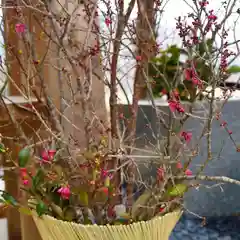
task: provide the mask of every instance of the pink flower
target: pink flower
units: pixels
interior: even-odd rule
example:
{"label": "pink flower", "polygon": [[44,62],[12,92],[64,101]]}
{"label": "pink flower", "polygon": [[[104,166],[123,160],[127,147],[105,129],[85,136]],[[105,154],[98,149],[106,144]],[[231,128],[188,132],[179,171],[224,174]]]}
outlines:
{"label": "pink flower", "polygon": [[190,176],[192,176],[192,171],[189,169],[188,168],[185,172],[185,175]]}
{"label": "pink flower", "polygon": [[172,112],[175,112],[177,108],[177,102],[175,101],[170,100],[168,103],[169,103],[169,107]]}
{"label": "pink flower", "polygon": [[159,209],[159,213],[162,213],[165,209],[165,207],[160,207]]}
{"label": "pink flower", "polygon": [[20,168],[20,173],[22,178],[25,178],[27,175],[27,169],[25,168]]}
{"label": "pink flower", "polygon": [[48,155],[51,161],[53,159],[56,153],[56,150],[52,149],[51,149],[49,150],[48,151]]}
{"label": "pink flower", "polygon": [[193,73],[193,72],[191,68],[187,68],[187,70],[186,68],[184,74],[185,72],[185,79],[189,81],[192,79]]}
{"label": "pink flower", "polygon": [[201,7],[205,7],[210,3],[208,1],[204,0],[202,1],[200,1],[199,4]]}
{"label": "pink flower", "polygon": [[120,113],[119,116],[120,119],[124,119],[124,114],[122,113]]}
{"label": "pink flower", "polygon": [[47,163],[54,159],[55,153],[56,155],[56,150],[50,149],[52,150],[44,150],[41,155],[41,159],[42,159],[44,163]]}
{"label": "pink flower", "polygon": [[109,191],[108,187],[103,187],[102,186],[101,191],[107,195],[108,195]]}
{"label": "pink flower", "polygon": [[166,95],[168,93],[166,89],[163,89],[161,92],[162,95]]}
{"label": "pink flower", "polygon": [[139,54],[137,57],[136,55],[136,60],[139,61],[143,60],[142,59],[142,58]]}
{"label": "pink flower", "polygon": [[23,181],[23,185],[27,186],[29,184],[29,180],[28,179],[24,179]]}
{"label": "pink flower", "polygon": [[200,86],[202,85],[202,81],[197,77],[195,75],[192,79],[192,83],[195,85]]}
{"label": "pink flower", "polygon": [[182,169],[182,163],[180,162],[178,162],[176,166],[178,170],[179,169]]}
{"label": "pink flower", "polygon": [[208,17],[209,20],[216,21],[217,20],[217,16],[213,14],[213,10],[209,11],[210,15]]}
{"label": "pink flower", "polygon": [[189,143],[191,141],[192,137],[192,133],[191,132],[187,132],[183,131],[183,133],[182,131],[180,135],[182,135],[180,136],[184,138],[187,143]]}
{"label": "pink flower", "polygon": [[57,192],[60,194],[63,199],[69,199],[69,198],[71,194],[71,192],[69,186],[66,186],[59,188]]}
{"label": "pink flower", "polygon": [[20,34],[25,32],[26,28],[25,24],[19,23],[15,25],[15,31]]}
{"label": "pink flower", "polygon": [[44,150],[41,155],[41,157],[44,163],[45,162],[49,162],[50,158],[49,160],[49,156],[48,151]]}
{"label": "pink flower", "polygon": [[198,78],[197,74],[194,69],[190,68],[186,68],[184,74],[185,72],[185,79],[188,81],[192,80],[192,82],[193,84],[198,86],[202,86],[202,81]]}
{"label": "pink flower", "polygon": [[179,93],[177,89],[174,89],[176,90],[172,90],[174,91],[172,92],[174,97],[176,98],[174,99],[179,99]]}
{"label": "pink flower", "polygon": [[221,127],[225,127],[227,124],[226,120],[225,122],[224,120],[220,125]]}
{"label": "pink flower", "polygon": [[159,181],[160,179],[160,181],[164,179],[164,169],[162,168],[158,168],[157,171],[157,175]]}
{"label": "pink flower", "polygon": [[176,112],[176,111],[180,113],[184,113],[185,111],[183,107],[182,107],[180,103],[174,100],[169,100],[168,103],[169,103],[169,107],[171,111],[172,112]]}
{"label": "pink flower", "polygon": [[105,20],[105,24],[109,27],[109,26],[112,22],[110,18],[106,18]]}
{"label": "pink flower", "polygon": [[102,172],[102,177],[107,177],[108,175],[108,171],[103,169],[102,168],[101,174]]}

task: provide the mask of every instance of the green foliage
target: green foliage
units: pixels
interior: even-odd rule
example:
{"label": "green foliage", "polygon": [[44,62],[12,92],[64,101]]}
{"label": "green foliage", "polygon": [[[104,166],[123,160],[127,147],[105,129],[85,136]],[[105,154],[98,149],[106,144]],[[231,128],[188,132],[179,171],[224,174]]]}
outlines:
{"label": "green foliage", "polygon": [[[168,93],[176,89],[179,92],[181,100],[190,101],[194,101],[196,97],[197,89],[193,82],[186,79],[184,72],[186,68],[193,68],[188,61],[191,55],[191,61],[194,66],[197,76],[201,80],[203,84],[207,84],[211,79],[214,73],[211,71],[213,71],[208,64],[209,57],[209,53],[213,55],[215,50],[211,39],[207,39],[205,43],[201,42],[195,46],[189,54],[185,49],[182,49],[174,45],[169,46],[167,49],[160,52],[159,56],[154,57],[149,64],[148,72],[149,80],[155,82],[152,88],[153,93],[155,97],[160,97],[163,90]],[[230,74],[240,72],[240,66],[231,66],[226,72]],[[187,61],[181,61],[180,56],[186,57]],[[200,94],[198,99],[202,99],[203,96]]]}
{"label": "green foliage", "polygon": [[29,148],[25,148],[21,150],[18,155],[18,159],[19,167],[23,168],[26,167],[26,166],[30,159],[31,153]]}
{"label": "green foliage", "polygon": [[174,186],[173,186],[169,189],[167,191],[167,196],[174,197],[183,196],[183,194],[187,191],[188,187],[187,185],[183,184],[178,184]]}
{"label": "green foliage", "polygon": [[26,215],[27,215],[31,216],[32,214],[31,210],[27,207],[19,207],[18,211],[23,214]]}
{"label": "green foliage", "polygon": [[131,214],[134,219],[137,218],[138,215],[140,211],[141,206],[146,206],[149,199],[150,199],[151,195],[152,194],[148,191],[145,192],[140,196],[139,197],[134,203],[132,207]]}
{"label": "green foliage", "polygon": [[6,151],[6,150],[5,146],[1,143],[0,144],[0,151],[1,153],[5,153]]}
{"label": "green foliage", "polygon": [[60,194],[56,191],[60,188],[57,187],[57,183],[55,184],[47,183],[46,186],[46,193],[49,197],[51,202],[52,201],[54,204],[59,205],[60,205],[61,201],[61,199]]}
{"label": "green foliage", "polygon": [[66,207],[68,208],[64,209],[63,213],[64,217],[64,221],[65,220],[70,222],[76,219],[76,211],[71,207]]}
{"label": "green foliage", "polygon": [[36,211],[38,215],[38,216],[42,216],[42,215],[47,213],[48,209],[46,205],[42,202],[39,202],[36,206]]}
{"label": "green foliage", "polygon": [[1,196],[5,203],[6,204],[8,204],[15,207],[18,206],[18,203],[13,196],[12,196],[6,192],[3,192]]}
{"label": "green foliage", "polygon": [[231,74],[235,73],[239,73],[240,71],[240,66],[232,65],[234,66],[229,67],[227,71],[227,72]]}
{"label": "green foliage", "polygon": [[155,82],[153,89],[153,93],[155,96],[159,96],[159,93],[165,88],[168,92],[172,89],[174,82],[173,82],[179,67],[179,63],[181,65],[180,60],[179,62],[181,51],[182,50],[175,45],[173,45],[164,51],[161,51],[161,55],[154,58],[153,58],[149,65],[149,75]]}
{"label": "green foliage", "polygon": [[79,194],[79,200],[81,204],[81,205],[86,206],[88,206],[88,193],[85,191],[81,191]]}
{"label": "green foliage", "polygon": [[32,181],[33,185],[33,189],[34,189],[36,190],[39,186],[41,184],[44,182],[44,175],[45,177],[44,171],[40,168],[39,168],[35,176],[33,176]]}

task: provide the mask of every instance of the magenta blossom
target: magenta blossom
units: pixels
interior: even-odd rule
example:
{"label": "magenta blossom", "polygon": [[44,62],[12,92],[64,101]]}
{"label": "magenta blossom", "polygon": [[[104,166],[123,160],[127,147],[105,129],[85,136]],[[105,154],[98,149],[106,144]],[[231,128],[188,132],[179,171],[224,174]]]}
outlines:
{"label": "magenta blossom", "polygon": [[180,103],[174,100],[169,100],[168,103],[169,103],[169,107],[171,111],[172,112],[176,112],[176,111],[180,113],[184,113],[185,111],[183,107],[182,107]]}
{"label": "magenta blossom", "polygon": [[27,186],[29,184],[29,180],[28,179],[24,179],[23,181],[23,185]]}
{"label": "magenta blossom", "polygon": [[187,68],[187,70],[186,68],[184,72],[185,74],[185,78],[188,82],[189,81],[191,80],[193,76],[193,72],[191,68]]}
{"label": "magenta blossom", "polygon": [[180,162],[178,162],[176,166],[178,170],[179,169],[182,169],[182,163]]}
{"label": "magenta blossom", "polygon": [[44,150],[41,155],[41,160],[42,158],[43,162],[48,162],[49,160],[49,158],[48,151]]}
{"label": "magenta blossom", "polygon": [[20,34],[25,32],[26,28],[25,24],[19,23],[15,25],[15,31]]}
{"label": "magenta blossom", "polygon": [[25,168],[20,168],[20,173],[22,178],[25,178],[27,175],[27,169]]}
{"label": "magenta blossom", "polygon": [[102,177],[107,177],[108,175],[108,171],[103,169],[101,171]]}
{"label": "magenta blossom", "polygon": [[49,151],[45,150],[44,150],[41,155],[41,158],[44,163],[47,163],[52,161],[53,160],[56,153],[56,150],[47,150]]}
{"label": "magenta blossom", "polygon": [[208,19],[214,21],[218,20],[217,19],[217,16],[213,14],[213,10],[209,11],[210,15],[209,13]]}
{"label": "magenta blossom", "polygon": [[51,161],[53,159],[56,153],[56,150],[52,149],[51,149],[49,150],[48,151],[48,155]]}
{"label": "magenta blossom", "polygon": [[106,18],[105,20],[105,24],[109,27],[112,23],[111,19],[110,18]]}
{"label": "magenta blossom", "polygon": [[185,172],[185,175],[190,176],[192,176],[192,171],[189,169],[188,168]]}
{"label": "magenta blossom", "polygon": [[194,76],[192,79],[192,83],[197,86],[201,87],[202,86],[202,82],[198,77]]}
{"label": "magenta blossom", "polygon": [[164,178],[164,169],[160,167],[157,169],[157,174],[158,180],[162,181]]}
{"label": "magenta blossom", "polygon": [[187,132],[183,131],[184,132],[181,132],[180,136],[184,138],[184,140],[188,143],[191,141],[192,137],[192,133],[191,132]]}
{"label": "magenta blossom", "polygon": [[69,199],[69,198],[71,194],[71,192],[69,186],[66,186],[59,188],[57,192],[61,195],[62,199],[67,199],[65,200]]}

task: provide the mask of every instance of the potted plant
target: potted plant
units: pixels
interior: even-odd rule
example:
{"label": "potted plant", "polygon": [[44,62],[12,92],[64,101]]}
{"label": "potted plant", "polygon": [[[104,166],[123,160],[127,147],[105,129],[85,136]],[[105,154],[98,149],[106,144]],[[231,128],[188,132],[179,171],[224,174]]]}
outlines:
{"label": "potted plant", "polygon": [[[45,17],[43,22],[34,17],[45,36],[45,43],[51,42],[60,51],[52,51],[49,57],[51,61],[44,57],[36,61],[36,46],[30,41],[35,40],[35,28],[27,26],[21,8],[14,6],[16,13],[15,18],[19,20],[15,27],[15,32],[26,49],[22,57],[17,59],[28,84],[28,89],[21,89],[12,77],[8,75],[10,80],[22,95],[29,99],[33,93],[43,105],[45,110],[40,112],[30,101],[27,108],[40,122],[41,127],[36,135],[41,140],[35,143],[34,138],[27,138],[19,122],[13,121],[20,137],[18,157],[15,159],[11,151],[2,144],[1,151],[13,164],[13,171],[18,173],[23,199],[19,199],[8,192],[2,190],[1,199],[7,206],[14,207],[22,213],[33,217],[42,239],[94,239],[98,237],[104,239],[126,238],[166,240],[183,212],[183,196],[190,188],[196,188],[195,179],[232,183],[239,185],[239,181],[220,176],[206,176],[198,174],[194,175],[189,168],[193,155],[188,153],[192,136],[191,132],[183,130],[185,119],[190,116],[181,105],[178,98],[170,99],[169,106],[172,112],[169,120],[174,121],[177,117],[181,118],[179,129],[167,128],[169,134],[146,156],[133,154],[136,147],[136,131],[138,103],[142,91],[145,87],[142,83],[151,56],[144,52],[146,41],[154,48],[156,43],[152,37],[141,32],[149,31],[145,14],[139,5],[138,25],[136,30],[128,21],[135,2],[131,0],[125,14],[123,1],[119,1],[116,13],[111,9],[111,4],[107,2],[108,11],[103,13],[107,30],[112,37],[113,52],[98,41],[98,37],[102,37],[102,43],[107,35],[99,31],[97,22],[93,16],[98,16],[96,3],[87,4],[76,2],[75,8],[67,11],[58,1],[40,2],[38,6]],[[124,30],[128,27],[140,33],[140,37],[132,38],[138,43],[136,75],[129,119],[119,109],[117,98],[117,87],[119,83],[117,75],[117,68],[121,47],[119,39],[123,38]],[[97,113],[97,101],[93,98],[96,81],[103,81],[110,90],[110,110],[109,123],[104,117],[103,110]],[[49,93],[50,83],[41,71],[45,66],[59,71],[59,101],[53,101],[57,98],[56,91]],[[153,166],[151,175],[147,174],[143,179],[139,170],[141,161],[148,166]],[[159,3],[146,1],[146,5],[149,9],[150,26],[154,24],[153,9]],[[25,70],[30,66],[35,78],[40,81],[41,91],[37,91],[32,81],[31,71]],[[106,73],[110,70],[110,79],[105,81],[98,66],[103,66]],[[122,133],[119,129],[119,121],[124,123]],[[16,57],[12,47],[5,47]],[[100,49],[103,53],[103,60],[99,59]],[[115,37],[114,22],[117,27]],[[105,63],[106,50],[108,59]],[[31,4],[31,9],[37,7]],[[58,54],[55,59],[52,54]],[[163,125],[168,125],[161,119]],[[85,14],[85,21],[81,18]],[[83,35],[82,29],[86,30]]]}

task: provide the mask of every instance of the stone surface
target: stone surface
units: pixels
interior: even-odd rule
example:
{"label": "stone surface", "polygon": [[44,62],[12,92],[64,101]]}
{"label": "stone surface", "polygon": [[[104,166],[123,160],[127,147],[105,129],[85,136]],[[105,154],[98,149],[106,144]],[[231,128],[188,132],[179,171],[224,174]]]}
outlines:
{"label": "stone surface", "polygon": [[202,226],[202,221],[198,219],[189,218],[189,215],[184,214],[176,226],[171,235],[169,240],[181,240],[185,239],[198,240],[240,240],[239,228],[240,230],[240,217],[235,217],[211,218],[207,219],[207,224],[204,226]]}

